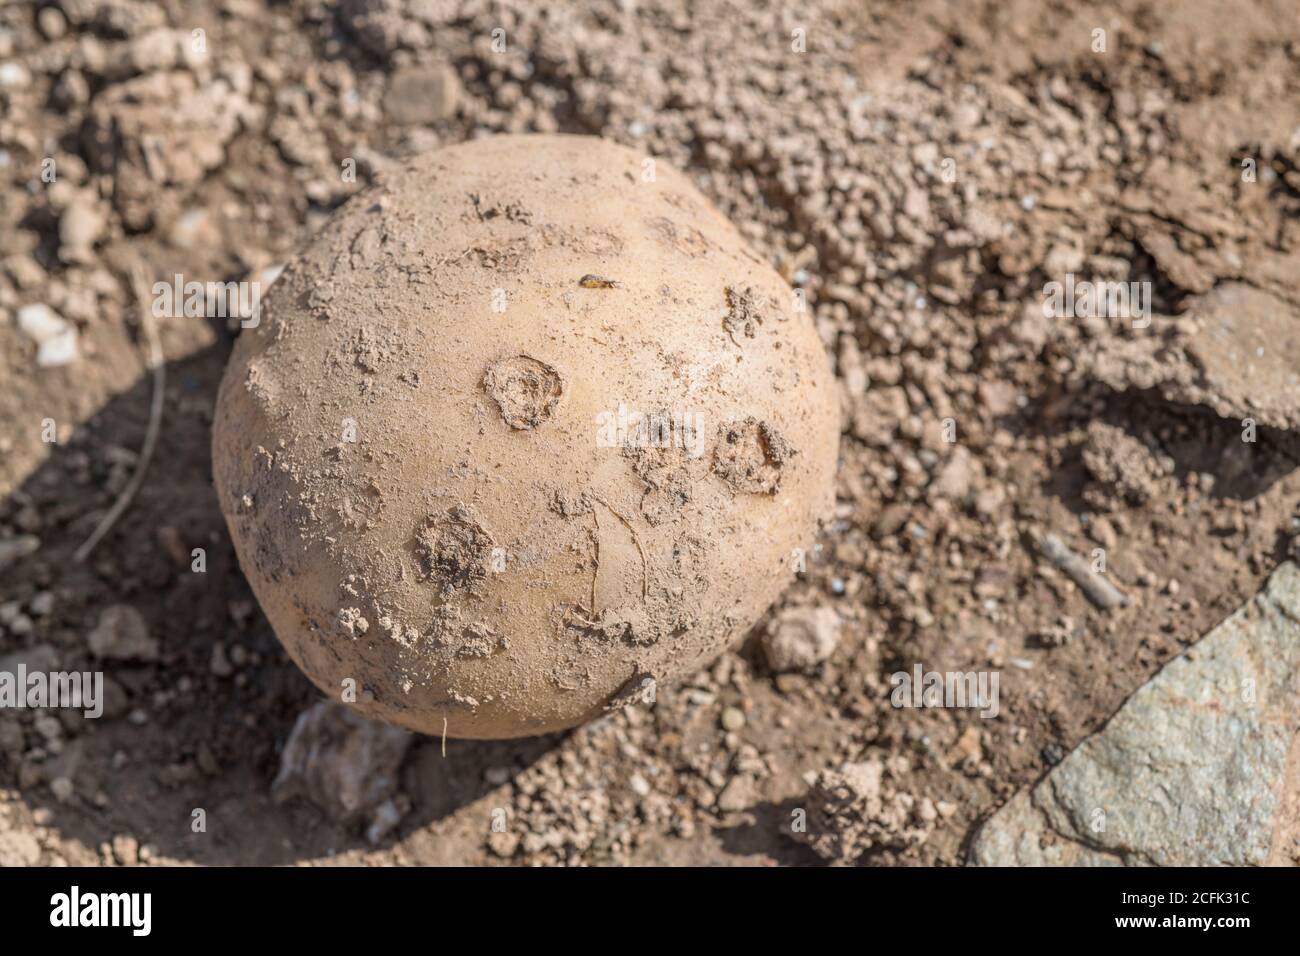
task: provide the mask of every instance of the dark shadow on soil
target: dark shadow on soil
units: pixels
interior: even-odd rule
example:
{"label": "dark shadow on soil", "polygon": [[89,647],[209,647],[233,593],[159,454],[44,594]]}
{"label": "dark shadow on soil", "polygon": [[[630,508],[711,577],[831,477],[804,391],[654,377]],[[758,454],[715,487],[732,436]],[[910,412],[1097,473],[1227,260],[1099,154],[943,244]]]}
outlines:
{"label": "dark shadow on soil", "polygon": [[[1287,431],[1257,425],[1253,441],[1244,441],[1242,422],[1219,416],[1207,408],[1168,402],[1153,391],[1115,392],[1099,386],[1074,393],[1057,392],[1047,396],[999,422],[1015,434],[1048,436],[1086,426],[1091,420],[1109,424],[1148,444],[1156,455],[1166,455],[1174,462],[1171,477],[1183,484],[1194,474],[1209,477],[1208,498],[1241,503],[1260,496],[1300,466],[1300,439]],[[1083,490],[1091,479],[1082,461],[1083,442],[1068,448],[1058,466],[1042,485],[1045,493],[1058,499],[1077,515],[1095,510],[1083,498]]]}
{"label": "dark shadow on soil", "polygon": [[[282,651],[241,573],[211,484],[210,445],[211,412],[232,339],[223,329],[218,344],[168,367],[164,420],[157,448],[143,485],[132,504],[84,565],[75,564],[71,555],[92,531],[133,466],[112,465],[120,449],[139,450],[146,429],[152,379],[144,376],[79,426],[67,444],[52,444],[49,457],[0,508],[0,517],[10,519],[22,511],[39,515],[40,550],[0,573],[5,600],[26,603],[39,591],[54,592],[54,607],[38,637],[0,636],[0,657],[53,653],[53,670],[103,670],[108,704],[99,720],[65,709],[56,714],[64,725],[62,746],[56,754],[33,727],[34,712],[21,712],[22,745],[7,752],[0,736],[0,782],[15,783],[43,823],[95,851],[119,836],[128,836],[162,856],[205,864],[282,864],[325,857],[364,844],[361,825],[338,826],[301,799],[279,807],[269,797],[281,750],[298,714],[321,696]],[[504,742],[447,741],[445,759],[437,742],[423,738],[408,751],[401,780],[412,807],[389,841],[435,822],[490,792],[483,773],[489,766],[517,773],[563,740],[563,736]],[[128,603],[143,615],[162,650],[157,662],[95,661],[84,642],[105,606]],[[218,642],[235,662],[232,674],[212,662]],[[49,784],[62,777],[72,782],[71,795],[60,801]],[[206,551],[206,573],[191,570],[193,548]],[[205,810],[206,832],[192,832],[192,812]],[[4,423],[15,431],[42,428],[38,414],[32,422]]]}
{"label": "dark shadow on soil", "polygon": [[779,803],[760,803],[746,810],[749,821],[736,826],[717,828],[716,835],[728,853],[746,856],[763,855],[774,858],[781,866],[798,866],[825,867],[825,862],[809,847],[795,840],[792,828],[795,809],[806,809],[807,800],[793,799]]}

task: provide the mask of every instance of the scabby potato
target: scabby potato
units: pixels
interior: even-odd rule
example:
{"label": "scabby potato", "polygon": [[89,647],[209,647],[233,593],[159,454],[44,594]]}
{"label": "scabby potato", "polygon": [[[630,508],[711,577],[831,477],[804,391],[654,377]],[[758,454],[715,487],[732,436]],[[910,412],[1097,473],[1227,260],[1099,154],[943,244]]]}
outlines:
{"label": "scabby potato", "polygon": [[628,702],[649,702],[657,685],[702,666],[749,631],[796,573],[832,507],[839,430],[837,393],[810,311],[686,177],[659,161],[601,139],[571,136],[500,136],[437,150],[390,169],[346,204],[285,270],[262,301],[259,323],[239,336],[220,391],[212,444],[216,486],[242,567],[278,638],[301,669],[332,699],[353,699],[362,713],[429,734],[502,739],[570,728]]}

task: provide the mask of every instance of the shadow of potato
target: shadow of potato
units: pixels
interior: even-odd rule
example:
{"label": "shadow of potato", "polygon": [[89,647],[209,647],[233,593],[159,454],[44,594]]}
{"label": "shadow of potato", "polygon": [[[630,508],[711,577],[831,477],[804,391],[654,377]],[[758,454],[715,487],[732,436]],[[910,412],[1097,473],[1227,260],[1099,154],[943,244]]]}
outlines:
{"label": "shadow of potato", "polygon": [[[72,556],[111,504],[109,448],[139,449],[145,430],[153,380],[145,375],[79,425],[69,443],[53,445],[47,458],[0,507],[0,520],[30,508],[41,516],[39,550],[0,572],[0,604],[51,591],[54,607],[26,637],[0,636],[0,656],[28,653],[44,644],[52,650],[55,670],[103,671],[108,705],[98,720],[62,709],[63,741],[55,754],[33,727],[34,712],[18,712],[23,744],[15,751],[0,751],[0,781],[17,789],[41,825],[59,833],[69,864],[94,864],[118,837],[118,857],[132,858],[131,840],[158,860],[220,865],[283,864],[320,859],[365,846],[360,823],[340,827],[301,799],[278,805],[269,796],[282,748],[298,714],[320,695],[284,654],[241,574],[212,490],[209,445],[211,409],[231,342],[223,332],[218,344],[168,366],[164,420],[155,453],[137,497],[84,565]],[[422,738],[408,751],[401,780],[412,807],[388,841],[437,824],[492,792],[483,775],[489,766],[517,773],[561,741],[562,736],[502,742],[448,741],[445,759],[437,742]],[[140,612],[161,649],[157,662],[95,660],[85,644],[103,609],[125,603]],[[484,807],[481,832],[461,826],[453,839],[434,837],[446,862],[465,862],[478,856],[490,827],[490,807]],[[5,423],[13,432],[41,428],[41,415],[33,411],[31,420]],[[59,800],[49,784],[62,776],[72,784]],[[214,648],[219,644],[234,666],[214,666]],[[194,548],[203,548],[206,570],[191,570]],[[194,810],[204,810],[206,831],[194,832]],[[74,840],[82,852],[66,852]]]}

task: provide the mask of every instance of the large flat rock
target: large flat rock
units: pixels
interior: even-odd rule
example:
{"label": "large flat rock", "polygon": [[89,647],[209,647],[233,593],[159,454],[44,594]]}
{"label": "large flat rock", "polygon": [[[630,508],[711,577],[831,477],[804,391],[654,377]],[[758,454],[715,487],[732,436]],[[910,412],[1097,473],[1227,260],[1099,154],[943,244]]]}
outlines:
{"label": "large flat rock", "polygon": [[1300,858],[1300,586],[1300,568],[1289,562],[1279,567],[1259,594],[1139,688],[1100,731],[1085,740],[1037,785],[1019,793],[984,824],[971,846],[971,865],[1158,865],[1162,866],[1295,864]]}
{"label": "large flat rock", "polygon": [[1300,430],[1300,319],[1295,306],[1269,293],[1241,283],[1225,283],[1191,301],[1185,314],[1174,318],[1157,316],[1148,331],[1110,342],[1093,360],[1091,375],[1116,390],[1154,389],[1169,402],[1207,407],[1220,416],[1236,421],[1252,418],[1258,425],[1293,431]]}

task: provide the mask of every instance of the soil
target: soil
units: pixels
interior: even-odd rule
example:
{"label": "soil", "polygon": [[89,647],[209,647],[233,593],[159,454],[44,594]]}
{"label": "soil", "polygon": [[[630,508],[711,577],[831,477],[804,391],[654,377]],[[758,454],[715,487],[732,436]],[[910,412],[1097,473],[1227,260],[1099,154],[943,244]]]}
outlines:
{"label": "soil", "polygon": [[[0,657],[107,672],[105,715],[18,711],[0,717],[0,864],[962,864],[977,825],[1099,727],[1139,685],[1257,590],[1300,532],[1295,377],[1261,352],[1285,339],[1300,307],[1300,12],[1289,0],[1165,4],[1000,2],[746,4],[252,0],[61,0],[0,7],[0,556]],[[416,740],[400,765],[400,821],[382,833],[303,798],[273,799],[282,749],[318,693],[282,651],[240,573],[212,485],[209,445],[216,390],[241,323],[201,314],[157,321],[166,369],[162,427],[139,492],[84,564],[73,557],[132,478],[149,421],[154,375],[132,276],[268,281],[376,173],[407,156],[488,132],[598,133],[683,169],[806,299],[837,373],[844,419],[835,520],[768,622],[706,670],[569,733],[516,741]],[[1000,674],[1000,712],[893,706],[890,675],[925,669]],[[1044,313],[1045,286],[1075,276],[1149,285],[1152,321]],[[1088,560],[1098,550],[1127,604],[1101,610],[1036,545],[1048,533]],[[764,653],[782,618],[803,610],[818,652]],[[763,306],[736,293],[728,330],[742,345],[761,323]],[[481,217],[519,217],[509,205],[479,207]]]}

